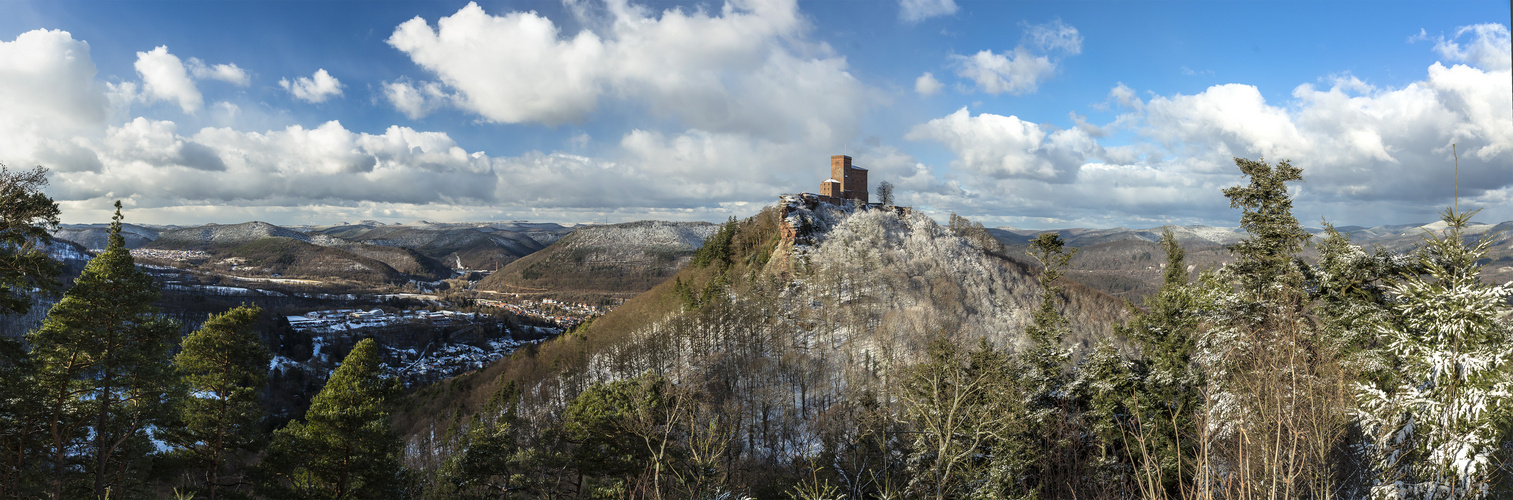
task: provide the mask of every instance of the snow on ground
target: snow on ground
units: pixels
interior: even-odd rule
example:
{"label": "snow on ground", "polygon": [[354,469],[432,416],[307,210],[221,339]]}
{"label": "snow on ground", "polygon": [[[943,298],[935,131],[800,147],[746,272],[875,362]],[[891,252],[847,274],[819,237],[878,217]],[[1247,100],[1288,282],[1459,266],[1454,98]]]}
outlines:
{"label": "snow on ground", "polygon": [[296,365],[297,363],[289,358],[281,355],[275,355],[270,359],[269,370],[270,372],[278,369],[283,369],[289,366]]}
{"label": "snow on ground", "polygon": [[[329,347],[337,335],[346,336],[365,329],[398,326],[408,324],[428,326],[469,325],[481,322],[496,323],[491,316],[475,313],[448,311],[409,310],[390,312],[380,310],[334,309],[310,312],[286,317],[292,328],[310,335],[312,340],[312,355],[308,365],[326,366],[331,360]],[[512,353],[526,343],[517,341],[506,330],[504,337],[484,340],[482,344],[449,343],[436,340],[420,349],[404,346],[381,346],[387,351],[385,369],[399,378],[407,386],[429,383],[481,368]],[[520,332],[533,336],[548,336],[561,333],[562,329],[527,326]],[[269,369],[301,364],[283,357],[275,357]]]}

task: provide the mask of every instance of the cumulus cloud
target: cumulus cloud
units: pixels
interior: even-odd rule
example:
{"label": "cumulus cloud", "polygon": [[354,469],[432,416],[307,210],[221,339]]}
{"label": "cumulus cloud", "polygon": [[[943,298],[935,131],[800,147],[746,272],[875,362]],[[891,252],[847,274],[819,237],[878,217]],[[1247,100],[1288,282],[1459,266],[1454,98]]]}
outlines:
{"label": "cumulus cloud", "polygon": [[927,96],[936,94],[943,88],[943,84],[936,79],[930,72],[926,72],[915,80],[915,90],[918,94]]}
{"label": "cumulus cloud", "polygon": [[[109,207],[110,199],[123,198],[134,208],[199,220],[200,212],[183,212],[174,207],[232,207],[204,213],[284,213],[303,206],[311,215],[385,208],[430,212],[482,207],[497,215],[497,210],[545,210],[560,214],[630,211],[700,219],[712,212],[746,213],[770,201],[772,193],[806,189],[814,171],[825,168],[827,155],[834,151],[834,134],[816,134],[795,140],[759,138],[747,133],[691,129],[675,133],[636,129],[619,136],[618,147],[599,159],[535,151],[502,158],[464,149],[446,134],[393,126],[377,134],[354,131],[333,120],[312,128],[293,126],[257,131],[211,126],[188,131],[172,120],[139,117],[111,123],[112,99],[136,100],[143,93],[133,81],[108,86],[98,83],[87,45],[63,32],[27,32],[14,42],[0,42],[0,107],[16,120],[0,121],[0,160],[15,165],[44,164],[53,170],[49,194],[63,203],[70,219],[101,214],[88,207]],[[436,84],[402,82],[422,95],[440,99]],[[218,113],[236,114],[236,106],[221,102],[214,106]]]}
{"label": "cumulus cloud", "polygon": [[1075,177],[1077,169],[1100,149],[1095,141],[1081,129],[1051,130],[1015,117],[984,113],[974,116],[964,107],[951,114],[914,127],[904,137],[909,140],[938,142],[950,148],[957,158],[952,166],[990,178],[1025,178],[1049,181],[1065,182]]}
{"label": "cumulus cloud", "polygon": [[54,169],[86,170],[98,168],[99,162],[92,149],[73,138],[102,128],[111,107],[106,88],[95,81],[96,69],[91,59],[89,45],[64,31],[35,30],[20,34],[14,41],[0,41],[0,108],[4,115],[0,122],[0,161],[12,166],[45,164]]}
{"label": "cumulus cloud", "polygon": [[1080,54],[1082,39],[1076,28],[1066,24],[1058,19],[1050,23],[1037,25],[1023,24],[1025,32],[1019,45],[1008,51],[997,53],[990,50],[983,50],[969,56],[952,54],[951,58],[956,67],[956,75],[972,80],[981,90],[990,94],[1010,93],[1016,95],[1034,92],[1040,83],[1055,75],[1061,56]]}
{"label": "cumulus cloud", "polygon": [[274,205],[297,204],[349,204],[363,201],[413,204],[486,202],[494,199],[495,176],[488,157],[466,153],[444,134],[393,126],[380,135],[353,132],[334,121],[309,129],[297,125],[259,133],[210,126],[190,135],[179,135],[175,123],[138,118],[123,125],[109,128],[99,149],[104,165],[99,171],[55,174],[53,195],[63,200],[81,200],[108,196],[149,198],[158,204],[249,202]]}
{"label": "cumulus cloud", "polygon": [[313,103],[324,102],[333,96],[341,96],[344,85],[336,78],[332,76],[324,69],[319,69],[310,77],[299,77],[293,81],[284,78],[279,81],[280,86],[290,93],[297,99]]}
{"label": "cumulus cloud", "polygon": [[958,8],[954,0],[899,0],[900,14],[900,20],[909,23],[916,23],[930,18],[951,15],[957,12]]}
{"label": "cumulus cloud", "polygon": [[188,61],[190,70],[196,79],[213,79],[239,86],[250,86],[250,77],[244,70],[233,63],[223,64],[207,65],[199,59],[191,57]]}
{"label": "cumulus cloud", "polygon": [[167,46],[159,46],[148,52],[137,52],[137,60],[134,66],[143,83],[141,98],[147,102],[162,101],[175,101],[185,113],[194,113],[203,106],[203,98],[180,58],[168,52]]}
{"label": "cumulus cloud", "polygon": [[[739,132],[774,139],[819,135],[844,138],[855,132],[861,114],[872,100],[872,92],[850,75],[845,61],[822,43],[808,41],[807,26],[792,0],[729,1],[718,13],[676,8],[656,13],[632,4],[611,1],[600,13],[595,5],[575,4],[586,28],[568,37],[555,22],[534,12],[512,12],[494,17],[473,2],[432,26],[419,16],[398,26],[387,42],[437,77],[456,106],[494,122],[557,124],[582,122],[608,98],[647,113],[677,120],[688,128],[720,133]],[[409,89],[396,88],[391,101],[408,113],[421,109]]]}
{"label": "cumulus cloud", "polygon": [[[1507,46],[1481,43],[1507,33],[1495,25],[1462,27],[1456,31],[1457,47],[1441,41],[1433,49],[1448,61],[1430,65],[1422,79],[1399,87],[1381,87],[1347,73],[1296,86],[1287,100],[1269,102],[1258,87],[1239,83],[1212,86],[1194,94],[1146,95],[1121,83],[1109,91],[1106,101],[1094,107],[1120,110],[1115,120],[1099,127],[1081,122],[1073,129],[1057,130],[1013,117],[962,110],[915,126],[905,138],[942,143],[956,155],[951,165],[966,195],[951,204],[962,213],[1044,215],[1036,224],[1129,224],[1133,221],[1221,223],[1230,216],[1219,190],[1242,181],[1231,157],[1289,160],[1304,170],[1305,182],[1296,187],[1296,214],[1306,222],[1324,216],[1353,225],[1433,221],[1436,209],[1453,203],[1452,152],[1459,152],[1461,205],[1484,206],[1487,220],[1513,220],[1507,201],[1513,191],[1513,171],[1506,167],[1513,158],[1513,70],[1481,54]],[[1105,148],[1098,143],[1098,133],[1121,133],[1120,145]]]}

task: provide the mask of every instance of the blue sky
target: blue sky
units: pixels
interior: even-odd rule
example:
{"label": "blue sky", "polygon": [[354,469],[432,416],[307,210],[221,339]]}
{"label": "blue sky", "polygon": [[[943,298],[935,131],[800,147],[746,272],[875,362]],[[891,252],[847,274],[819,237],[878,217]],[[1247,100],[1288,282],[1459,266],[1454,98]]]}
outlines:
{"label": "blue sky", "polygon": [[1237,217],[1219,191],[1241,181],[1230,157],[1288,159],[1304,169],[1306,181],[1295,188],[1297,216],[1312,226],[1323,216],[1340,226],[1427,222],[1454,200],[1452,143],[1460,154],[1462,205],[1486,207],[1482,220],[1513,220],[1513,77],[1507,2],[1114,2],[825,1],[640,2],[581,0],[516,2],[398,1],[0,2],[0,117],[0,160],[14,168],[40,164],[52,170],[48,193],[63,204],[65,222],[105,221],[112,199],[125,200],[129,221],[176,224],[262,220],[285,224],[323,224],[360,220],[509,220],[611,222],[645,219],[712,220],[751,215],[782,193],[818,190],[832,154],[846,154],[898,188],[899,200],[939,217],[954,211],[988,224],[1035,228],[1234,224]]}

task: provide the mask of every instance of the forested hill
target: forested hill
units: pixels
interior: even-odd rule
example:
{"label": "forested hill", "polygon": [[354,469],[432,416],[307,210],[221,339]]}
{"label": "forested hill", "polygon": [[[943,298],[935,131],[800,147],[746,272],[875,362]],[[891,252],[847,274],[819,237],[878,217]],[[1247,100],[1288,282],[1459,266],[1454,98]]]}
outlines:
{"label": "forested hill", "polygon": [[[700,418],[722,422],[739,449],[729,450],[737,483],[773,488],[787,480],[765,476],[790,472],[789,450],[822,440],[822,434],[865,398],[890,398],[891,384],[924,355],[929,339],[944,337],[966,345],[982,341],[1019,351],[1030,344],[1025,334],[1043,291],[1027,267],[1005,257],[1002,247],[977,224],[942,226],[922,214],[901,215],[890,210],[859,211],[823,204],[814,211],[798,208],[784,221],[777,206],[716,231],[678,274],[580,329],[473,373],[410,395],[395,423],[411,444],[413,468],[435,472],[462,444],[454,428],[481,410],[486,417],[497,392],[507,387],[519,389],[518,432],[533,436],[521,442],[560,433],[564,413],[576,397],[598,384],[660,376],[701,402]],[[1068,282],[1058,306],[1071,321],[1066,343],[1082,351],[1112,336],[1112,326],[1127,314],[1123,301]],[[803,224],[807,234],[796,242],[783,239],[783,224]],[[756,495],[765,499],[781,495],[775,490]]]}
{"label": "forested hill", "polygon": [[544,249],[511,262],[477,284],[478,289],[512,293],[549,292],[559,294],[604,295],[628,297],[647,290],[667,279],[688,263],[691,256],[716,229],[718,225],[702,222],[639,221],[628,223],[579,227]]}

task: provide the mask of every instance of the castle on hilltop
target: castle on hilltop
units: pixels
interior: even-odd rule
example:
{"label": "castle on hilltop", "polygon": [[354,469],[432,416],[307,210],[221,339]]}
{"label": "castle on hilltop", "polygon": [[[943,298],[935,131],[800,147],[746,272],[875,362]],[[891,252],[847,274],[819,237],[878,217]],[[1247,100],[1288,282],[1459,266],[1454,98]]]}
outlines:
{"label": "castle on hilltop", "polygon": [[832,155],[831,160],[831,174],[830,178],[822,182],[820,193],[822,201],[833,203],[841,203],[845,200],[859,200],[862,205],[868,204],[869,199],[868,186],[868,170],[852,165],[852,158],[845,155]]}
{"label": "castle on hilltop", "polygon": [[821,183],[820,194],[806,192],[779,196],[780,208],[779,216],[784,222],[780,227],[783,243],[791,245],[800,240],[807,241],[816,229],[815,212],[823,205],[831,205],[847,213],[857,210],[890,210],[902,217],[912,212],[911,207],[890,206],[886,207],[881,203],[869,203],[868,170],[852,165],[852,158],[845,155],[833,155],[831,159],[830,177]]}

